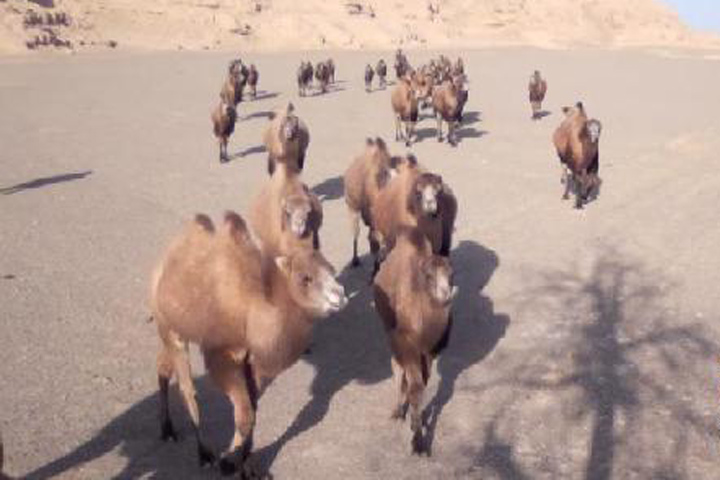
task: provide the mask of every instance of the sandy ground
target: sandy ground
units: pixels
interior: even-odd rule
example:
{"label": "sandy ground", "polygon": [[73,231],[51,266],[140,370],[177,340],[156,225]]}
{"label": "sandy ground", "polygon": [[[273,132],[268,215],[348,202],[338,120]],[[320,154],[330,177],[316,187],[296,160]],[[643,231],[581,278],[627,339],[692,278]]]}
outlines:
{"label": "sandy ground", "polygon": [[[619,47],[656,45],[720,49],[720,36],[694,32],[682,22],[675,11],[660,0],[531,0],[407,0],[399,1],[294,0],[102,0],[14,0],[0,5],[0,53],[28,53],[26,43],[51,32],[61,40],[70,42],[73,50],[106,49],[110,44],[124,50],[208,50],[277,51],[319,49],[388,49],[395,45],[410,48],[467,48],[528,45],[552,48],[587,46]],[[67,24],[47,23],[45,16],[58,13],[67,14]],[[28,12],[43,16],[43,21],[26,24]],[[52,8],[41,8],[37,4],[53,4]]]}
{"label": "sandy ground", "polygon": [[[231,142],[232,163],[219,165],[209,119],[229,55],[218,53],[179,53],[0,60],[0,189],[0,424],[5,442],[7,473],[28,478],[213,478],[216,472],[198,470],[188,422],[176,396],[173,409],[185,436],[177,445],[158,441],[154,324],[147,324],[146,292],[150,270],[167,242],[196,211],[218,216],[227,208],[244,212],[266,176],[260,137],[268,111],[291,98],[313,133],[304,179],[325,197],[324,252],[338,268],[348,291],[360,291],[345,311],[316,326],[313,351],[275,382],[260,401],[254,460],[281,479],[454,478],[512,479],[607,478],[719,479],[717,452],[720,256],[718,149],[720,145],[719,94],[720,62],[698,58],[663,58],[638,52],[503,50],[445,53],[465,55],[471,81],[470,99],[458,149],[434,141],[434,122],[426,117],[418,127],[422,141],[412,147],[422,163],[442,174],[459,197],[460,211],[453,258],[460,290],[451,345],[436,367],[426,397],[434,439],[431,459],[410,456],[409,427],[388,420],[393,397],[388,348],[370,303],[367,258],[361,270],[345,269],[352,246],[339,177],[370,134],[393,138],[388,91],[363,92],[362,67],[379,53],[335,53],[340,82],[328,95],[296,99],[293,77],[301,53],[246,57],[260,67],[262,99],[240,105],[241,117]],[[549,140],[563,106],[579,99],[604,125],[601,147],[602,195],[582,212],[561,200],[560,170]],[[195,363],[206,428],[215,448],[225,447],[233,431],[229,406],[204,377],[201,362]],[[537,67],[549,78],[548,116],[533,124],[526,98],[526,78]]]}

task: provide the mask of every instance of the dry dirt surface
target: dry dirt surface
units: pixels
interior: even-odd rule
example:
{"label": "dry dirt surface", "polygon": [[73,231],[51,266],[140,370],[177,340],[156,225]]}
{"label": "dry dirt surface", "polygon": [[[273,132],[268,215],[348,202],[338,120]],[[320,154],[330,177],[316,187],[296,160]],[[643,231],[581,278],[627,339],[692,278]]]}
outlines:
{"label": "dry dirt surface", "polygon": [[35,50],[79,51],[102,48],[153,50],[199,50],[236,48],[245,51],[275,51],[309,49],[375,49],[393,46],[433,48],[449,48],[508,45],[529,45],[556,48],[593,45],[609,47],[653,45],[720,48],[720,37],[695,33],[681,22],[677,14],[660,0],[414,0],[393,1],[343,0],[155,0],[0,0],[0,53],[20,53]]}
{"label": "dry dirt surface", "polygon": [[[261,136],[269,111],[291,99],[313,135],[303,179],[324,197],[323,248],[349,292],[358,292],[346,310],[316,325],[311,353],[276,380],[260,401],[253,462],[282,479],[501,479],[720,478],[718,461],[720,262],[719,93],[720,61],[706,58],[592,50],[557,52],[515,48],[480,51],[445,51],[450,56],[464,55],[470,80],[470,97],[458,149],[435,141],[433,120],[424,112],[412,151],[453,188],[461,205],[452,256],[459,290],[450,345],[433,370],[425,401],[433,439],[430,459],[411,456],[409,427],[389,420],[394,397],[388,348],[370,299],[368,257],[359,270],[349,269],[351,239],[340,177],[368,136],[383,136],[397,154],[407,149],[394,141],[388,91],[364,92],[363,66],[391,53],[295,53],[243,56],[261,70],[260,99],[240,105],[239,121],[229,148],[233,161],[220,165],[209,119],[229,58],[228,53],[101,54],[0,60],[0,416],[8,474],[29,479],[216,478],[216,470],[199,470],[188,420],[174,391],[173,412],[184,437],[176,444],[159,441],[155,364],[158,343],[154,325],[146,322],[149,275],[163,248],[195,212],[207,212],[217,219],[228,208],[244,213],[267,176]],[[580,100],[603,124],[600,174],[604,181],[600,197],[580,212],[561,199],[560,168],[549,138],[561,118],[560,107]],[[215,449],[225,447],[232,434],[231,409],[206,378],[196,355],[195,370],[206,430]],[[297,99],[294,74],[301,57],[316,60],[330,56],[336,59],[339,80],[329,94]],[[540,68],[550,83],[544,119],[531,122],[526,85],[534,68]],[[411,62],[427,59],[430,53],[410,52]]]}

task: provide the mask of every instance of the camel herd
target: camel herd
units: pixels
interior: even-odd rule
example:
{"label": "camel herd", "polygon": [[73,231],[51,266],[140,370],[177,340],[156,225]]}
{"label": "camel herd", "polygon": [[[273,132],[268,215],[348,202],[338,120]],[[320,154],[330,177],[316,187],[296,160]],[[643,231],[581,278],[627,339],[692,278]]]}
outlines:
{"label": "camel herd", "polygon": [[[218,463],[222,472],[254,477],[246,461],[251,452],[258,401],[269,383],[298,360],[308,347],[314,321],[343,310],[349,298],[321,250],[322,203],[301,179],[311,134],[291,102],[273,113],[262,138],[268,153],[268,177],[252,202],[247,222],[242,216],[229,210],[217,224],[204,214],[198,214],[171,243],[151,278],[151,311],[162,343],[157,363],[160,398],[160,427],[163,440],[178,438],[169,412],[169,382],[175,377],[193,425],[200,465]],[[361,223],[365,225],[374,264],[371,280],[375,307],[386,333],[392,353],[391,363],[398,395],[391,417],[403,420],[409,410],[413,454],[429,454],[420,403],[434,360],[447,346],[452,324],[451,304],[457,292],[449,259],[459,200],[441,176],[426,169],[413,154],[394,155],[382,138],[368,138],[344,174],[344,192],[353,231],[351,266],[361,265],[358,250]],[[396,122],[396,140],[411,144],[420,109],[432,107],[437,123],[438,140],[442,141],[442,124],[446,122],[448,143],[457,145],[457,131],[468,96],[463,60],[453,63],[443,56],[415,70],[399,50],[394,65],[397,78],[389,99]],[[564,118],[552,137],[563,169],[564,198],[574,191],[579,209],[600,185],[598,145],[602,124],[588,117],[580,101],[575,106],[563,108]],[[199,345],[208,373],[234,405],[235,435],[227,452],[218,460],[204,440],[188,356],[189,344]],[[251,97],[255,96],[259,75],[256,68],[235,60],[229,66],[217,108],[212,113],[213,128],[220,145],[220,161],[227,161],[227,143],[237,119],[236,109],[247,86]],[[314,65],[303,61],[296,74],[300,97],[306,95],[315,77],[323,93],[335,79],[335,64],[330,60]],[[527,84],[533,120],[539,120],[548,84],[536,70]],[[381,89],[386,87],[387,64],[381,60],[374,69],[369,63],[365,70],[365,86],[369,90],[376,75]]]}
{"label": "camel herd", "polygon": [[[151,318],[155,321],[161,342],[157,365],[160,400],[160,428],[162,440],[178,439],[169,409],[169,384],[175,376],[194,429],[200,465],[217,463],[223,473],[239,472],[244,479],[257,476],[245,462],[251,453],[258,401],[268,384],[307,352],[314,321],[341,311],[350,301],[333,268],[322,253],[320,235],[323,219],[322,203],[301,179],[311,134],[291,102],[274,113],[262,138],[268,154],[268,178],[253,201],[247,222],[238,214],[229,210],[217,225],[207,215],[198,214],[170,244],[151,278]],[[440,176],[424,168],[412,154],[393,155],[382,138],[368,139],[344,175],[344,190],[353,232],[351,266],[359,267],[358,242],[362,222],[367,228],[370,250],[374,262],[371,280],[376,310],[384,328],[392,353],[391,364],[398,395],[391,417],[403,421],[410,410],[411,452],[430,455],[420,404],[434,360],[447,346],[452,325],[451,305],[459,287],[453,285],[453,269],[449,259],[459,200]],[[438,140],[442,141],[442,123],[448,123],[448,143],[457,145],[457,132],[468,96],[463,60],[453,63],[443,56],[415,70],[401,51],[397,52],[394,66],[397,79],[390,98],[396,121],[396,139],[411,144],[420,108],[432,107],[437,121]],[[602,125],[598,120],[589,118],[581,101],[562,110],[564,116],[552,139],[563,169],[564,199],[574,192],[576,208],[581,208],[600,187],[598,146]],[[204,440],[189,361],[189,344],[199,345],[209,375],[234,406],[235,434],[229,448],[219,461]],[[218,138],[221,162],[228,161],[227,144],[237,122],[237,105],[243,101],[245,89],[255,99],[260,75],[256,67],[235,59],[229,64],[217,107],[211,113],[214,134]],[[305,96],[315,77],[322,93],[335,81],[335,62],[328,60],[315,65],[303,61],[297,73],[299,96]],[[533,120],[540,120],[548,82],[535,70],[527,84]],[[368,64],[365,70],[365,86],[369,91],[376,75],[381,89],[386,87],[387,64],[381,59],[374,68]],[[3,445],[0,437],[0,474],[2,478]]]}

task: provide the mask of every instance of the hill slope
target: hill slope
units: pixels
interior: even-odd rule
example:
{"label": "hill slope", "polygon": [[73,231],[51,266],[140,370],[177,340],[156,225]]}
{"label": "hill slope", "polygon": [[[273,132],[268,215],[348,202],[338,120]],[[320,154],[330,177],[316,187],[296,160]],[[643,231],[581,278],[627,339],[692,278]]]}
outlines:
{"label": "hill slope", "polygon": [[[718,39],[704,38],[688,29],[673,11],[656,0],[408,0],[350,2],[338,0],[158,0],[151,2],[136,0],[0,0],[0,52],[18,52],[27,50],[27,44],[38,49],[62,47],[69,41],[74,49],[116,43],[120,46],[147,49],[196,49],[241,48],[263,50],[330,48],[391,48],[396,46],[459,47],[506,45],[531,45],[547,47],[598,46],[615,47],[649,45],[680,46],[718,46]],[[67,15],[67,22],[60,22],[59,12]]]}

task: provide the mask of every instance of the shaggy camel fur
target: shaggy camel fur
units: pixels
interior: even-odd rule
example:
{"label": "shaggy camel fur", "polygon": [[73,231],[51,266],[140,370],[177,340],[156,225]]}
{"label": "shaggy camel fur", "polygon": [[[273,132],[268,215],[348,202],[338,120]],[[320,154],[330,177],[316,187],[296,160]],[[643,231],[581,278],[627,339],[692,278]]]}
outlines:
{"label": "shaggy camel fur", "polygon": [[[392,91],[391,96],[391,104],[395,117],[396,122],[395,137],[396,141],[405,140],[406,146],[410,146],[416,124],[418,120],[418,98],[417,94],[413,88],[411,81],[408,77],[402,77]],[[401,128],[405,125],[405,131]]]}
{"label": "shaggy camel fur", "polygon": [[456,197],[449,186],[445,184],[440,176],[429,172],[417,164],[417,160],[411,155],[397,165],[397,175],[380,191],[372,209],[375,239],[379,243],[380,253],[376,257],[376,272],[383,257],[393,249],[398,232],[405,228],[415,228],[422,232],[430,242],[433,253],[448,257],[452,244],[452,236],[458,208]]}
{"label": "shaggy camel fur", "polygon": [[231,103],[227,103],[223,100],[213,111],[211,115],[211,120],[213,124],[213,132],[219,143],[219,159],[221,163],[228,161],[227,146],[229,137],[233,134],[237,116],[236,108]]}
{"label": "shaggy camel fur", "polygon": [[351,266],[360,266],[360,261],[358,255],[358,239],[360,232],[360,219],[369,229],[368,238],[371,252],[376,256],[379,246],[374,238],[372,214],[373,207],[381,189],[385,187],[390,180],[396,162],[391,157],[384,141],[380,138],[372,139],[368,137],[363,154],[357,157],[346,171],[344,177],[344,184],[345,200],[349,210],[353,234],[353,256],[351,262]]}
{"label": "shaggy camel fur", "polygon": [[588,119],[582,102],[577,102],[574,107],[563,107],[565,117],[554,133],[553,140],[558,156],[564,168],[561,180],[565,185],[563,199],[567,199],[571,190],[575,190],[576,199],[575,206],[579,210],[588,199],[592,191],[598,189],[601,183],[599,176],[599,140],[602,128],[602,124],[596,119]]}
{"label": "shaggy camel fur", "polygon": [[460,122],[464,105],[467,100],[467,94],[464,88],[464,78],[460,76],[445,82],[434,90],[432,96],[432,102],[437,124],[437,137],[439,142],[443,141],[442,128],[443,121],[448,124],[448,143],[453,146],[456,146],[458,141],[456,130]]}
{"label": "shaggy camel fur", "polygon": [[235,434],[229,449],[219,464],[224,474],[247,468],[246,460],[251,451],[258,399],[269,382],[296,362],[307,347],[314,319],[342,310],[348,301],[343,289],[337,282],[334,270],[318,250],[304,250],[275,259],[264,257],[253,241],[242,218],[234,212],[228,212],[222,225],[217,232],[209,217],[199,214],[172,243],[152,277],[151,288],[152,318],[156,321],[161,342],[157,365],[160,396],[160,424],[162,439],[178,438],[169,411],[169,384],[172,377],[177,376],[184,402],[192,421],[200,464],[214,463],[216,458],[201,436],[200,416],[190,366],[188,347],[190,343],[198,345],[203,355],[208,374],[233,403],[235,420]]}
{"label": "shaggy camel fur", "polygon": [[321,202],[300,179],[298,175],[290,171],[282,164],[276,172],[264,186],[251,205],[250,214],[250,224],[262,247],[263,253],[267,256],[287,255],[298,249],[320,249],[319,231],[322,225],[323,213]]}
{"label": "shaggy camel fur", "polygon": [[531,104],[532,112],[532,119],[536,120],[541,118],[542,103],[545,97],[547,90],[547,83],[541,76],[539,71],[536,69],[530,79],[528,87],[529,93],[529,100]]}
{"label": "shaggy camel fur", "polygon": [[396,245],[383,264],[374,280],[375,307],[383,322],[389,341],[392,354],[391,364],[398,394],[398,399],[391,418],[404,419],[409,405],[411,414],[412,446],[413,454],[429,453],[429,448],[424,440],[421,407],[423,392],[427,384],[434,359],[446,346],[449,339],[452,322],[450,310],[452,301],[458,290],[452,283],[452,270],[448,258],[433,255],[430,243],[420,231],[406,229],[398,235]]}
{"label": "shaggy camel fur", "polygon": [[276,163],[282,163],[290,170],[297,173],[302,171],[310,138],[307,126],[295,113],[293,104],[289,102],[286,107],[276,112],[264,132],[263,141],[268,153],[268,173],[272,176],[276,168]]}

